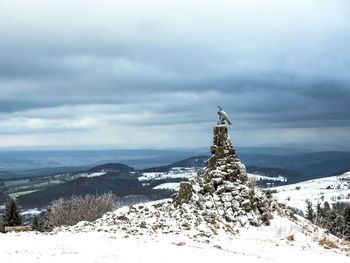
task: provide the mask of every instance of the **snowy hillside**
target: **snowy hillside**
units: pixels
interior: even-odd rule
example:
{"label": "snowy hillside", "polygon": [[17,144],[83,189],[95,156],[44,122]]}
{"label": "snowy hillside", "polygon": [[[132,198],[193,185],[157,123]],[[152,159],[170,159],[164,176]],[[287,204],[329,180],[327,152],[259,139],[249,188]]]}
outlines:
{"label": "snowy hillside", "polygon": [[[218,235],[204,236],[199,236],[195,239],[182,232],[178,233],[163,233],[148,235],[146,229],[140,228],[145,234],[133,234],[126,229],[116,229],[112,223],[113,217],[126,210],[122,208],[115,212],[106,214],[103,218],[98,220],[94,223],[82,222],[75,226],[48,234],[44,234],[32,232],[28,233],[18,233],[0,234],[0,242],[1,246],[0,261],[9,263],[26,262],[83,262],[87,263],[94,262],[159,262],[172,263],[196,261],[203,262],[214,262],[218,260],[228,262],[234,261],[249,262],[307,262],[317,258],[317,262],[329,262],[333,261],[338,263],[349,262],[350,246],[334,237],[325,237],[323,230],[309,223],[304,219],[298,216],[295,220],[275,214],[270,226],[255,227],[251,226],[239,229],[239,234],[222,233]],[[147,203],[141,205],[150,209],[154,203]]]}
{"label": "snowy hillside", "polygon": [[273,195],[278,199],[278,201],[287,205],[288,206],[297,208],[303,211],[305,211],[306,206],[305,202],[308,198],[314,205],[318,203],[322,203],[326,201],[331,204],[337,202],[350,202],[350,171],[341,175],[311,180],[306,181],[294,184],[288,185],[272,188],[278,192]]}

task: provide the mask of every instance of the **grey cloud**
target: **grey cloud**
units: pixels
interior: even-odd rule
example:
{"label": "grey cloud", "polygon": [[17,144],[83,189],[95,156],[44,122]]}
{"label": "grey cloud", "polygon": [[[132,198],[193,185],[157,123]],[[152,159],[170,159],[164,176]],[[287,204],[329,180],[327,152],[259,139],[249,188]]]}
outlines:
{"label": "grey cloud", "polygon": [[[207,1],[180,1],[166,4],[162,1],[141,2],[106,1],[104,5],[82,1],[53,1],[49,4],[41,0],[32,5],[26,3],[20,11],[15,5],[17,0],[5,2],[0,12],[0,99],[0,121],[17,116],[73,119],[77,116],[100,114],[111,116],[132,112],[141,116],[148,111],[147,119],[124,120],[126,125],[145,127],[176,124],[187,126],[191,123],[205,128],[211,123],[218,105],[223,105],[226,111],[230,112],[237,128],[242,130],[262,128],[283,129],[338,127],[349,128],[350,79],[348,73],[350,62],[350,36],[345,33],[350,31],[349,5],[347,1],[332,1],[332,8],[324,1],[297,1],[293,4],[270,0],[265,5],[258,1],[222,1],[220,5]],[[45,127],[40,132],[62,131],[56,128]],[[62,111],[60,116],[54,112],[67,107],[78,111]],[[104,113],[102,107],[116,107]],[[91,112],[84,112],[89,105],[95,109]],[[121,120],[111,118],[116,122]]]}

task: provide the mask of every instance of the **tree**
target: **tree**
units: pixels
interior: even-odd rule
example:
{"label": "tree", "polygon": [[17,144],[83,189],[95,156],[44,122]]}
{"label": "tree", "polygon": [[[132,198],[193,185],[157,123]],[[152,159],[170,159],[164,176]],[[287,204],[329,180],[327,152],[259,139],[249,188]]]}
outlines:
{"label": "tree", "polygon": [[38,217],[35,215],[32,221],[32,229],[38,231],[40,231],[40,225]]}
{"label": "tree", "polygon": [[312,222],[314,222],[315,217],[315,213],[311,202],[310,200],[306,200],[307,209],[306,212],[306,218]]}
{"label": "tree", "polygon": [[323,209],[325,213],[330,213],[332,209],[331,208],[330,204],[326,201],[325,201],[323,205]]}
{"label": "tree", "polygon": [[322,208],[320,203],[319,202],[316,206],[316,211],[315,218],[316,216],[315,220],[317,224],[321,224],[325,217],[325,214]]}
{"label": "tree", "polygon": [[22,225],[22,218],[16,202],[15,199],[11,198],[8,202],[5,207],[5,215],[3,215],[3,226],[18,226]]}
{"label": "tree", "polygon": [[350,224],[350,205],[347,205],[344,209],[342,214],[343,220],[345,224]]}

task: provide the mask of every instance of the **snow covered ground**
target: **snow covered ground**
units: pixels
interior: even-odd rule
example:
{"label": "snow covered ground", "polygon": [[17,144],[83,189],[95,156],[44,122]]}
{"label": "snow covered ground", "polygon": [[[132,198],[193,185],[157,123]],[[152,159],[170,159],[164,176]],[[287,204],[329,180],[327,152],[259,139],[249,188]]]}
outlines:
{"label": "snow covered ground", "polygon": [[258,181],[262,180],[266,180],[276,182],[276,181],[283,182],[287,182],[287,178],[282,176],[272,177],[263,175],[255,174],[248,173],[248,177],[250,178],[254,178],[258,180]]}
{"label": "snow covered ground", "polygon": [[[42,234],[33,232],[0,234],[0,262],[12,263],[25,262],[60,262],[80,262],[89,263],[95,262],[102,263],[117,262],[121,263],[136,262],[168,263],[189,262],[265,262],[349,262],[349,255],[350,251],[346,244],[337,243],[338,248],[325,248],[317,243],[322,237],[322,230],[308,228],[306,223],[301,217],[296,223],[286,218],[276,217],[270,226],[242,228],[239,235],[219,236],[199,242],[191,239],[183,235],[163,234],[153,236],[127,235],[122,232],[113,234],[106,232],[99,232],[95,231],[84,233],[57,232],[56,234]],[[288,240],[287,236],[294,235],[294,240]]]}
{"label": "snow covered ground", "polygon": [[85,177],[87,178],[98,177],[106,174],[106,172],[95,172],[93,173],[81,173],[76,176],[81,177]]}
{"label": "snow covered ground", "polygon": [[138,178],[140,182],[141,181],[158,180],[170,179],[175,178],[187,178],[187,179],[191,178],[196,171],[197,170],[193,167],[194,168],[180,167],[174,167],[176,168],[172,168],[169,172],[155,172],[143,173],[143,175]]}
{"label": "snow covered ground", "polygon": [[180,184],[179,182],[176,182],[172,183],[166,183],[158,185],[152,189],[165,189],[174,190],[178,191],[179,189]]}
{"label": "snow covered ground", "polygon": [[322,203],[326,201],[331,204],[337,202],[350,202],[350,171],[341,175],[305,181],[294,184],[276,187],[271,189],[278,191],[274,195],[278,200],[278,201],[287,205],[288,206],[297,208],[305,212],[306,206],[305,202],[308,198],[315,206],[318,203]]}

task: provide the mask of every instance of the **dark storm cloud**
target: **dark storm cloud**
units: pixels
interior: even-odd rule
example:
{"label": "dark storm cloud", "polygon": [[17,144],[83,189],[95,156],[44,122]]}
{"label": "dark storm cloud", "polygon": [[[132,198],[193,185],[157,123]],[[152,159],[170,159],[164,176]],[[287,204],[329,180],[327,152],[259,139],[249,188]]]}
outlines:
{"label": "dark storm cloud", "polygon": [[349,128],[350,78],[348,72],[350,64],[350,28],[350,4],[346,1],[297,1],[293,3],[269,0],[265,5],[259,1],[219,1],[220,4],[207,1],[180,1],[166,4],[161,1],[103,1],[99,4],[87,1],[51,1],[33,0],[25,3],[14,0],[3,3],[0,12],[0,117],[9,134],[21,128],[14,125],[18,118],[25,118],[25,128],[30,132],[60,132],[68,128],[69,120],[75,121],[77,130],[86,128],[92,130],[111,121],[146,127],[176,124],[188,125],[194,123],[199,126],[210,123],[217,106],[222,105],[231,113],[237,128],[243,130],[259,128],[283,129],[287,128],[302,129],[307,128],[340,127]]}

